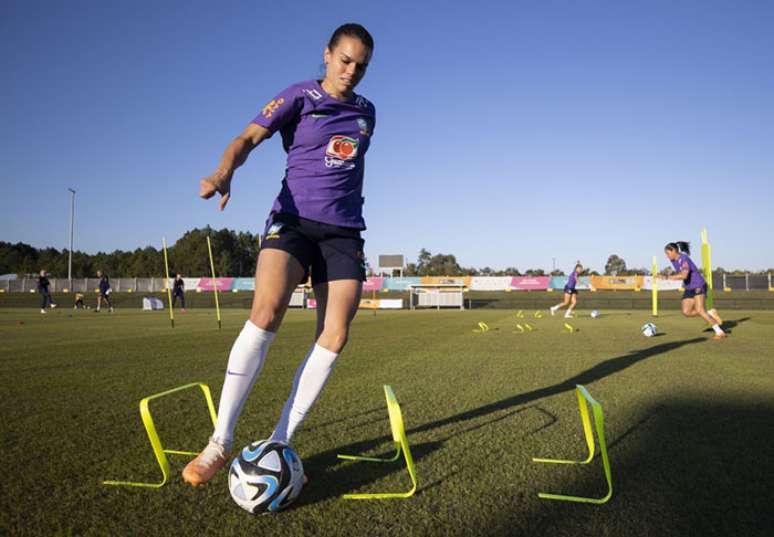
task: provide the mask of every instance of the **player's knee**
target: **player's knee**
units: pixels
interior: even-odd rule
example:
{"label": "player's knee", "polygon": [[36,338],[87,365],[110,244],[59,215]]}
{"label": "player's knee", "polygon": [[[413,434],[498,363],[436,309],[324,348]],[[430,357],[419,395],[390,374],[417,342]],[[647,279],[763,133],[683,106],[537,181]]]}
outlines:
{"label": "player's knee", "polygon": [[343,326],[330,327],[326,326],[323,329],[318,339],[318,344],[327,349],[333,352],[338,353],[342,351],[346,344],[348,339],[348,329]]}
{"label": "player's knee", "polygon": [[278,305],[266,304],[254,305],[251,312],[250,321],[259,328],[272,332],[276,332],[279,327],[280,319],[280,309]]}

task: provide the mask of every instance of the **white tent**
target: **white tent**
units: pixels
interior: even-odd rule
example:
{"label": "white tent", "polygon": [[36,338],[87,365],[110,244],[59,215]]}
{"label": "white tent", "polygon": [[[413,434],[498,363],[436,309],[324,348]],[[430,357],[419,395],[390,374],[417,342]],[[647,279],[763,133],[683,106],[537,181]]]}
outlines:
{"label": "white tent", "polygon": [[147,311],[156,310],[163,310],[164,308],[163,302],[159,298],[153,297],[143,297],[143,310],[149,310]]}

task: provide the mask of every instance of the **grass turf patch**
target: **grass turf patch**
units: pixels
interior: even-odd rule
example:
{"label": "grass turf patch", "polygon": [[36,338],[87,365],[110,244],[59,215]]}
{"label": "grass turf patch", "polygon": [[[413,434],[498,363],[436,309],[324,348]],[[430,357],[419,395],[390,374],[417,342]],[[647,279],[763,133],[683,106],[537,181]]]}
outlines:
{"label": "grass turf patch", "polygon": [[[101,486],[102,479],[157,480],[158,471],[136,408],[141,397],[192,381],[208,382],[217,404],[230,347],[247,314],[241,310],[224,311],[224,329],[219,331],[212,310],[188,310],[171,330],[166,313],[119,310],[114,314],[56,310],[49,314],[0,308],[0,365],[3,408],[2,463],[9,471],[3,483],[0,533],[15,535],[184,535],[254,533],[304,535],[771,535],[774,530],[770,477],[774,472],[774,374],[773,312],[735,311],[728,316],[731,338],[715,343],[700,321],[666,311],[656,321],[663,336],[645,339],[638,328],[651,318],[644,311],[605,311],[599,320],[583,316],[570,322],[580,331],[562,334],[562,317],[526,318],[537,330],[524,334],[514,332],[516,312],[504,310],[469,311],[361,312],[354,322],[350,341],[317,405],[293,441],[313,482],[292,509],[278,515],[252,517],[237,507],[228,494],[225,471],[203,490],[187,487],[178,476],[187,458],[172,456],[172,482],[159,491]],[[236,447],[270,435],[296,370],[313,339],[314,312],[290,311],[236,429]],[[605,485],[599,460],[580,468],[533,464],[530,457],[581,458],[585,452],[573,387],[580,382],[604,406],[615,496],[605,507],[539,501],[537,491],[590,495],[604,495]],[[418,494],[407,501],[349,502],[339,499],[343,493],[406,490],[409,479],[401,465],[374,465],[336,460],[336,453],[386,454],[392,447],[381,384],[392,385],[401,404],[420,480]],[[152,403],[164,447],[198,450],[212,431],[201,394],[193,391]],[[486,335],[471,332],[481,320],[492,328]]]}

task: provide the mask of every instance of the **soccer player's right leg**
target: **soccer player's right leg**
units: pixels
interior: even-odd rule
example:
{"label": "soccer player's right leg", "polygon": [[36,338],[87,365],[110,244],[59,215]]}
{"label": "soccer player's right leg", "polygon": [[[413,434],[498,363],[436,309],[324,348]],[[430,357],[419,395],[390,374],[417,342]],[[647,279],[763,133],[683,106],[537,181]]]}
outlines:
{"label": "soccer player's right leg", "polygon": [[570,295],[566,293],[565,293],[563,298],[563,302],[556,304],[556,305],[549,308],[550,313],[553,317],[555,315],[556,311],[568,305],[570,300]]}
{"label": "soccer player's right leg", "polygon": [[208,445],[183,471],[183,479],[196,487],[210,481],[226,463],[230,453],[236,423],[255,381],[260,373],[267,352],[287,308],[292,292],[303,277],[305,272],[300,263],[288,253],[277,249],[265,249],[260,252],[256,273],[256,282],[253,305],[250,316],[231,349],[219,405],[218,417],[215,429]]}

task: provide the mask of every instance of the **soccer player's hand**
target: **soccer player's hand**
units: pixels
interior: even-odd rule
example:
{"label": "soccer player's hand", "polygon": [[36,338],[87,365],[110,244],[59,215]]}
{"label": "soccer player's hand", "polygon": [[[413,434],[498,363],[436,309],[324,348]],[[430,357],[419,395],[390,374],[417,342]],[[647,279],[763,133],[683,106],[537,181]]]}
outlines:
{"label": "soccer player's hand", "polygon": [[231,174],[226,174],[219,171],[200,181],[200,197],[204,199],[208,199],[212,197],[218,192],[221,196],[219,207],[222,212],[230,198],[230,194]]}

